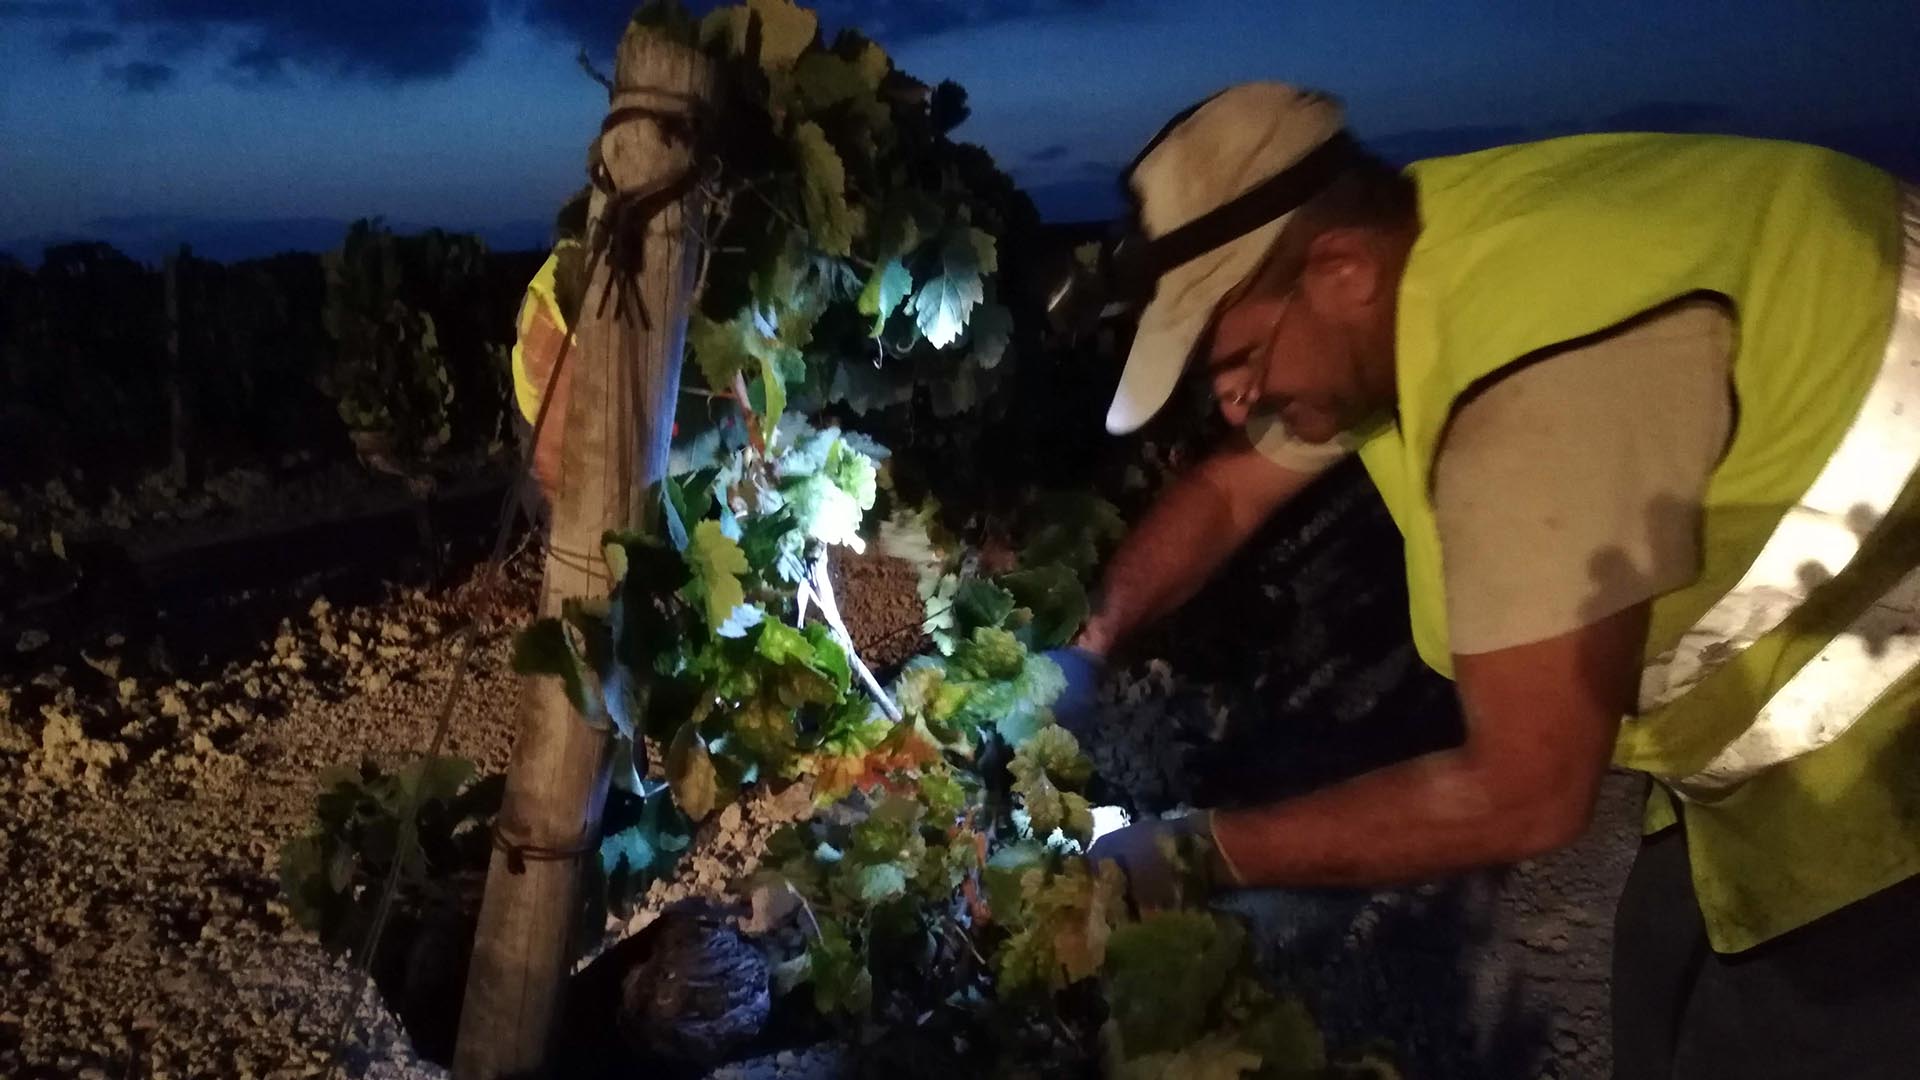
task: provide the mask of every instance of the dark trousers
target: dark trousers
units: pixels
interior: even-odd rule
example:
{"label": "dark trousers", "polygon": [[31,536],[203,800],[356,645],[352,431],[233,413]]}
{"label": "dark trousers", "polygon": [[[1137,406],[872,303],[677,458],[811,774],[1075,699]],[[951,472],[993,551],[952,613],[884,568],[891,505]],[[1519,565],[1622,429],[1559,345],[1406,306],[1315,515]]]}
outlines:
{"label": "dark trousers", "polygon": [[1920,877],[1913,878],[1739,955],[1723,956],[1710,950],[1693,889],[1683,829],[1675,828],[1644,841],[1620,898],[1616,920],[1612,984],[1615,1080],[1913,1080],[1920,1077]]}

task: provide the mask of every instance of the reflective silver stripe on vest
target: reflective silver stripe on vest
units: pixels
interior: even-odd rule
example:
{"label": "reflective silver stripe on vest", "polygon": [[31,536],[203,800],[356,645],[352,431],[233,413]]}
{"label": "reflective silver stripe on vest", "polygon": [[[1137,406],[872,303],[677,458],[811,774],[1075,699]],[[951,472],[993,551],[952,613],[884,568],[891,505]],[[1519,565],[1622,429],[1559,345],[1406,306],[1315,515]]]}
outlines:
{"label": "reflective silver stripe on vest", "polygon": [[[1842,572],[1920,466],[1920,190],[1903,190],[1904,255],[1895,317],[1881,368],[1853,423],[1825,467],[1797,505],[1787,512],[1747,574],[1666,653],[1652,661],[1643,673],[1640,702],[1642,714],[1671,702],[1782,622],[1819,585]],[[1815,750],[1841,736],[1920,656],[1920,570],[1915,570],[1843,630],[1769,699],[1748,728],[1697,774],[1673,782],[1680,793],[1703,798],[1721,792],[1768,767]]]}

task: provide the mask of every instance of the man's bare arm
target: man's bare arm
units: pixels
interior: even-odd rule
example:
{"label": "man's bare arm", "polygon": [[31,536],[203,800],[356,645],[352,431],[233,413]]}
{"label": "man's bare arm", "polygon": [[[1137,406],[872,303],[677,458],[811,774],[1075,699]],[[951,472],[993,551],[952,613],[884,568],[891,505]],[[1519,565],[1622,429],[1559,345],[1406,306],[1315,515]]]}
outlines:
{"label": "man's bare arm", "polygon": [[1103,575],[1101,606],[1089,620],[1076,644],[1104,656],[1133,631],[1171,612],[1191,597],[1270,515],[1308,485],[1315,475],[1291,470],[1270,461],[1241,436],[1234,436],[1227,445],[1172,483],[1109,560]]}
{"label": "man's bare arm", "polygon": [[1218,848],[1239,883],[1251,886],[1376,886],[1419,881],[1482,866],[1508,863],[1554,850],[1580,837],[1589,822],[1621,718],[1632,709],[1646,633],[1648,605],[1643,603],[1567,634],[1490,653],[1455,656],[1456,672],[1469,727],[1465,746],[1377,770],[1318,792],[1266,806],[1214,813],[1211,825]]}

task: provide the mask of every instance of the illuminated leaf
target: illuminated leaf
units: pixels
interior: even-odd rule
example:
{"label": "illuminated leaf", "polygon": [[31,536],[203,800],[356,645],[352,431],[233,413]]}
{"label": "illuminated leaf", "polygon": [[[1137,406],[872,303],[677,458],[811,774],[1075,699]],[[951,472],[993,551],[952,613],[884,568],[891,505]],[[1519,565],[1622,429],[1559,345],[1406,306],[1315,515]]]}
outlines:
{"label": "illuminated leaf", "polygon": [[736,542],[725,535],[719,523],[711,520],[701,522],[695,527],[686,555],[694,576],[693,585],[704,599],[704,610],[709,626],[721,637],[743,636],[746,626],[741,626],[735,612],[744,605],[745,594],[739,576],[750,570],[746,557]]}
{"label": "illuminated leaf", "polygon": [[912,290],[912,275],[897,257],[886,261],[872,271],[858,300],[858,311],[874,318],[871,336],[877,338],[881,336],[887,320]]}
{"label": "illuminated leaf", "polygon": [[975,240],[976,230],[961,230],[949,235],[941,249],[941,273],[921,286],[908,303],[908,312],[914,316],[919,330],[934,348],[945,348],[959,340],[965,330],[970,313],[984,298],[980,249]]}
{"label": "illuminated leaf", "polygon": [[864,230],[864,211],[847,203],[845,165],[818,123],[807,121],[795,128],[793,144],[803,179],[802,200],[805,218],[814,246],[824,254],[846,256],[851,252],[852,244]]}

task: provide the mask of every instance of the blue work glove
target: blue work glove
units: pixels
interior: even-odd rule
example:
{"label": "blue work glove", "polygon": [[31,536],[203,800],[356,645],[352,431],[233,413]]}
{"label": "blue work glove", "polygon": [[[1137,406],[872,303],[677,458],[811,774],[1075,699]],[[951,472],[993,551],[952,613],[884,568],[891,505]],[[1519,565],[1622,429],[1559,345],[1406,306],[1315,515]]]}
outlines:
{"label": "blue work glove", "polygon": [[1095,734],[1099,713],[1099,696],[1107,675],[1107,662],[1101,655],[1080,647],[1066,647],[1048,651],[1043,655],[1059,668],[1066,684],[1052,706],[1056,721],[1084,743]]}
{"label": "blue work glove", "polygon": [[1212,812],[1204,811],[1173,819],[1147,819],[1116,830],[1096,840],[1087,854],[1096,866],[1107,859],[1117,863],[1127,878],[1128,897],[1139,913],[1201,905],[1218,889],[1234,887],[1238,884],[1229,865],[1220,855],[1212,834]]}

